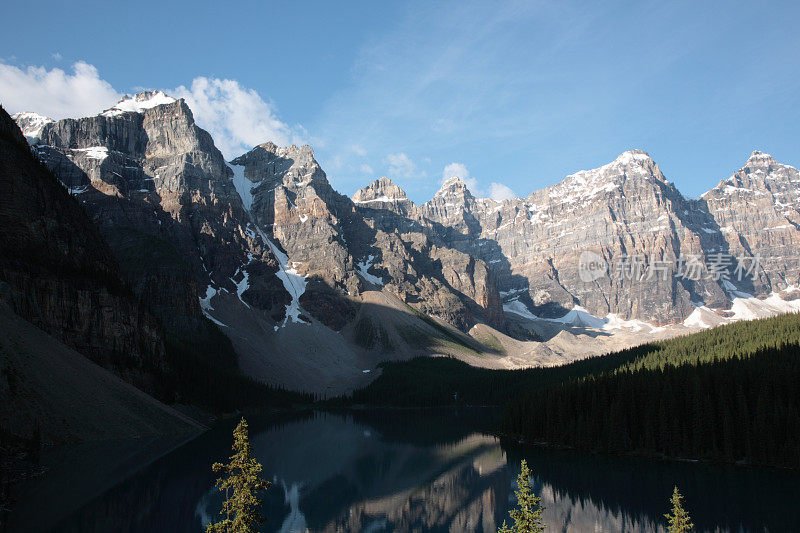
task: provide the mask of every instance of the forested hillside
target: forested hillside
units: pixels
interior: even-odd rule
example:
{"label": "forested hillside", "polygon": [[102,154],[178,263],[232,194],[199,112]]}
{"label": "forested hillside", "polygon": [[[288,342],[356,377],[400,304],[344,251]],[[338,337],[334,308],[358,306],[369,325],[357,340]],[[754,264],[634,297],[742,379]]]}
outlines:
{"label": "forested hillside", "polygon": [[352,403],[409,406],[460,404],[507,405],[501,431],[528,441],[600,451],[652,454],[800,467],[800,315],[790,314],[772,318],[734,324],[675,339],[653,343],[560,367],[509,371],[479,369],[451,359],[422,359],[384,364],[382,377],[350,397]]}
{"label": "forested hillside", "polygon": [[629,452],[785,466],[800,468],[800,315],[786,315],[752,322],[737,324],[658,344],[614,370],[572,379],[526,395],[508,406],[502,430],[526,440],[598,451]]}

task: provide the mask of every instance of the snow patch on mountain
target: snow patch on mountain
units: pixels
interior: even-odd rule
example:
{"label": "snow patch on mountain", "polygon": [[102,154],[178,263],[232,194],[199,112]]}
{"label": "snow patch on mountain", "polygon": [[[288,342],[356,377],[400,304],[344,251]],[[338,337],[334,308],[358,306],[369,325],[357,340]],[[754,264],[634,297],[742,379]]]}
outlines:
{"label": "snow patch on mountain", "polygon": [[354,199],[352,203],[361,204],[371,203],[378,202],[390,202],[398,200],[397,198],[391,198],[386,196],[382,196],[373,199],[365,200],[360,200]]}
{"label": "snow patch on mountain", "polygon": [[368,258],[356,264],[358,272],[365,280],[374,285],[383,286],[384,284],[383,280],[379,277],[372,274],[368,272],[369,268],[373,266],[375,256],[371,255]]}
{"label": "snow patch on mountain", "polygon": [[161,91],[158,90],[154,91],[147,91],[139,93],[133,96],[126,95],[116,104],[111,108],[99,114],[102,116],[113,117],[132,112],[135,113],[141,113],[145,110],[161,105],[171,104],[177,101],[176,99],[171,97]]}
{"label": "snow patch on mountain", "polygon": [[233,173],[231,180],[242,201],[244,208],[249,212],[252,206],[253,200],[253,196],[252,191],[253,183],[244,176],[245,166],[226,163]]}
{"label": "snow patch on mountain", "polygon": [[526,305],[517,299],[515,299],[510,301],[503,304],[504,311],[519,315],[524,318],[531,320],[539,320],[539,317],[529,311]]}
{"label": "snow patch on mountain", "polygon": [[602,319],[592,315],[584,308],[578,305],[569,310],[563,317],[547,319],[545,320],[576,326],[584,326],[598,329],[602,329],[606,322]]}
{"label": "snow patch on mountain", "polygon": [[207,287],[205,296],[199,298],[199,301],[203,315],[217,325],[223,327],[228,327],[228,326],[215,318],[209,312],[214,310],[214,309],[211,303],[212,298],[216,295],[218,291],[210,283]]}
{"label": "snow patch on mountain", "polygon": [[214,309],[211,303],[211,299],[217,294],[217,290],[213,286],[209,284],[207,287],[205,297],[200,297],[199,301],[201,308],[205,311],[209,311]]}
{"label": "snow patch on mountain", "polygon": [[694,328],[707,329],[720,324],[720,317],[711,309],[705,306],[699,306],[683,321],[683,325],[687,327]]}
{"label": "snow patch on mountain", "polygon": [[297,323],[306,323],[300,319],[301,308],[299,298],[305,293],[307,282],[306,278],[298,273],[290,262],[288,256],[279,249],[266,235],[261,229],[256,226],[256,230],[278,260],[280,267],[276,275],[282,282],[285,288],[292,298],[291,303],[286,306],[286,316],[282,326],[285,326],[290,321]]}
{"label": "snow patch on mountain", "polygon": [[72,150],[75,152],[80,152],[85,153],[88,158],[97,160],[102,161],[108,157],[108,148],[105,146],[91,146],[93,147],[81,148],[77,148]]}
{"label": "snow patch on mountain", "polygon": [[[733,314],[729,319],[730,321],[749,320],[768,317],[791,312],[800,312],[800,299],[792,300],[784,300],[780,294],[773,292],[770,296],[764,299],[760,299],[752,296],[734,298],[731,310]],[[787,292],[793,292],[797,288],[789,288]]]}
{"label": "snow patch on mountain", "polygon": [[39,137],[44,126],[55,121],[48,117],[32,112],[21,112],[10,116],[18,125],[29,144],[35,144],[39,141]]}
{"label": "snow patch on mountain", "polygon": [[618,315],[612,313],[603,318],[594,316],[581,306],[577,305],[563,316],[556,318],[548,318],[540,317],[532,313],[524,303],[515,298],[503,305],[504,311],[516,314],[530,320],[543,321],[577,327],[584,327],[606,331],[624,330],[641,331],[647,331],[653,333],[663,331],[664,327],[657,327],[647,322],[636,320],[625,320]]}
{"label": "snow patch on mountain", "polygon": [[[249,289],[249,275],[247,271],[243,268],[237,269],[237,271],[231,279],[236,285],[237,289],[237,295],[239,299],[246,307],[250,308],[249,304],[245,303],[243,299],[243,293]],[[237,282],[233,279],[239,274],[240,271],[244,277],[241,281]],[[249,261],[252,261],[252,253],[249,256]]]}
{"label": "snow patch on mountain", "polygon": [[[732,307],[728,310],[721,313],[702,305],[697,307],[684,321],[683,325],[687,327],[698,327],[702,329],[707,329],[723,324],[746,320],[765,318],[787,313],[800,312],[800,299],[786,300],[778,293],[773,292],[769,297],[762,299],[736,291],[731,291],[735,296],[732,300]],[[797,287],[789,287],[784,292],[789,293],[797,291]]]}

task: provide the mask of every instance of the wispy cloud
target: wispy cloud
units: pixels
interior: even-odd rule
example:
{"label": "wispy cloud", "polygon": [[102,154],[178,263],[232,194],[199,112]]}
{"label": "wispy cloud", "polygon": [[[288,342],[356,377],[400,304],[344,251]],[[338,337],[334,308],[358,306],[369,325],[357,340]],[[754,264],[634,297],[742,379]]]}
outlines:
{"label": "wispy cloud", "polygon": [[442,182],[454,177],[458,178],[465,184],[472,194],[478,197],[487,197],[496,201],[500,201],[512,198],[516,196],[515,192],[509,187],[499,182],[492,182],[488,189],[484,189],[476,178],[471,176],[469,169],[463,163],[454,162],[445,166],[442,173]]}
{"label": "wispy cloud", "polygon": [[400,153],[388,154],[384,160],[384,162],[388,167],[388,174],[393,177],[408,178],[421,178],[426,176],[426,172],[419,169],[416,163],[404,152],[400,152]]}
{"label": "wispy cloud", "polygon": [[[530,25],[539,18],[543,21],[553,20],[567,34],[566,27],[584,27],[577,12],[543,3],[519,2],[485,5],[468,2],[458,9],[436,4],[413,6],[392,30],[376,36],[364,45],[354,63],[351,82],[329,98],[315,131],[322,137],[360,145],[369,153],[385,153],[387,147],[402,146],[405,153],[431,153],[433,163],[419,162],[420,170],[432,174],[443,159],[462,155],[466,146],[509,140],[515,142],[532,132],[545,133],[548,126],[543,117],[554,113],[539,101],[535,84],[542,83],[548,87],[560,82],[552,52],[570,37],[537,39],[535,55],[529,48],[522,49],[517,43],[524,42],[530,47]],[[579,104],[571,104],[560,111],[563,119],[587,110]],[[511,68],[518,63],[531,63],[530,68]],[[409,188],[418,189],[426,186],[420,184]],[[328,148],[337,149],[334,142]]]}
{"label": "wispy cloud", "polygon": [[[367,38],[352,65],[350,77],[328,100],[313,131],[322,138],[335,139],[325,150],[337,150],[337,142],[362,146],[370,154],[383,154],[389,151],[430,155],[432,163],[417,162],[420,169],[432,176],[449,161],[469,158],[476,174],[494,176],[524,193],[554,182],[571,172],[601,164],[632,144],[650,147],[653,136],[664,136],[665,123],[676,122],[687,104],[697,106],[701,118],[715,105],[702,96],[678,98],[669,76],[676,65],[689,64],[688,78],[693,85],[706,74],[691,69],[697,41],[718,41],[720,36],[701,32],[702,20],[685,16],[685,8],[645,2],[623,10],[613,3],[594,6],[571,2],[527,2],[481,3],[467,1],[455,8],[446,3],[411,4],[393,27]],[[411,196],[423,200],[433,183],[421,181],[406,185]],[[367,158],[367,164],[378,165],[378,160]]]}
{"label": "wispy cloud", "polygon": [[499,202],[508,199],[514,198],[516,194],[511,188],[501,183],[494,182],[490,185],[488,197],[494,200]]}

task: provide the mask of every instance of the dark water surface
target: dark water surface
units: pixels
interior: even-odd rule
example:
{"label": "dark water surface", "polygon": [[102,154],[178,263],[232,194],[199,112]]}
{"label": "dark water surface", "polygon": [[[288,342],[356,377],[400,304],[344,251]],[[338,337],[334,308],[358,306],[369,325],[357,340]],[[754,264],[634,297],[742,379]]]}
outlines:
{"label": "dark water surface", "polygon": [[[300,532],[305,531],[494,531],[506,516],[521,458],[526,458],[535,476],[535,491],[542,497],[548,531],[609,532],[663,531],[664,518],[673,485],[679,485],[698,531],[800,531],[800,474],[762,469],[624,458],[503,445],[490,434],[497,413],[482,409],[448,410],[416,411],[382,410],[250,418],[251,440],[266,477],[274,482],[266,496],[264,514],[269,518],[262,531]],[[28,522],[29,529],[63,532],[198,532],[217,515],[221,502],[209,465],[229,457],[234,421],[222,424],[134,473],[123,472],[125,479],[93,495],[78,510],[57,516],[59,505],[49,505],[45,494]],[[87,479],[99,477],[93,468],[102,468],[102,455],[114,450],[94,451],[94,459],[84,467]],[[68,484],[59,488],[67,496],[73,488]]]}

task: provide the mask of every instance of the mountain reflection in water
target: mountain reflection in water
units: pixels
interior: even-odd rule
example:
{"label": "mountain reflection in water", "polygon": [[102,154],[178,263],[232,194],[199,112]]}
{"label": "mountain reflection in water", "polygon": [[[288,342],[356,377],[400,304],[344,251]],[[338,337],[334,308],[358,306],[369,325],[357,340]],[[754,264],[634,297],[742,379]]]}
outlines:
{"label": "mountain reflection in water", "polygon": [[[263,512],[268,518],[263,532],[495,531],[515,503],[513,493],[520,460],[526,457],[535,475],[535,490],[541,497],[548,531],[579,532],[591,531],[661,532],[672,486],[679,485],[699,531],[794,531],[800,519],[795,499],[800,492],[800,475],[785,472],[592,455],[515,446],[502,443],[490,434],[498,415],[491,409],[436,410],[376,410],[335,413],[319,412],[279,419],[254,417],[249,420],[254,452],[273,484],[266,494]],[[150,532],[201,531],[209,521],[217,519],[222,499],[214,485],[210,464],[229,456],[233,422],[222,425],[148,466],[62,520],[54,532]]]}

